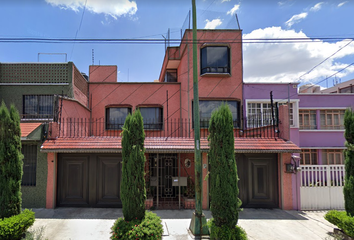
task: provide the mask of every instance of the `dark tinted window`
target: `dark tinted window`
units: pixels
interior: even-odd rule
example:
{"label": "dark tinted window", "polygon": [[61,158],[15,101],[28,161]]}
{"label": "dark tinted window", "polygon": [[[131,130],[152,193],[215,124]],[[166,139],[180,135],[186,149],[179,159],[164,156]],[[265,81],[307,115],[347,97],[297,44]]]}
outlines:
{"label": "dark tinted window", "polygon": [[210,73],[230,73],[230,56],[229,58],[230,53],[229,48],[225,46],[208,46],[210,47],[205,47],[201,49],[201,74]]}
{"label": "dark tinted window", "polygon": [[131,108],[127,107],[114,107],[110,108],[106,108],[106,129],[120,129],[123,127],[125,120],[129,113],[131,113]]}
{"label": "dark tinted window", "polygon": [[163,113],[162,108],[156,107],[141,107],[139,109],[143,118],[144,124],[144,129],[162,129],[163,125]]}
{"label": "dark tinted window", "polygon": [[177,70],[166,70],[165,80],[163,81],[168,82],[177,82]]}
{"label": "dark tinted window", "polygon": [[36,172],[37,152],[37,145],[29,145],[23,144],[22,147],[22,154],[24,155],[23,162],[23,168],[22,185],[25,186],[36,186]]}
{"label": "dark tinted window", "polygon": [[44,119],[53,118],[53,104],[54,96],[52,95],[24,95],[23,98],[23,118],[36,119]]}

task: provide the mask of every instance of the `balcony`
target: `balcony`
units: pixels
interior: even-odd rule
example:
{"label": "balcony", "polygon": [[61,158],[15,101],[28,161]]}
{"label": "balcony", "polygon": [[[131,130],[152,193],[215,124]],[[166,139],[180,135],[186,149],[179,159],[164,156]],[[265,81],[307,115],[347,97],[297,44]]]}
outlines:
{"label": "balcony", "polygon": [[[124,122],[120,123],[116,122],[113,126],[111,123],[108,130],[106,127],[106,123],[104,118],[91,119],[79,118],[61,118],[58,122],[54,122],[50,125],[49,134],[51,139],[62,138],[79,138],[98,137],[121,138],[122,128]],[[194,129],[192,120],[188,119],[174,119],[168,118],[162,122],[144,123],[145,138],[182,138],[189,139],[194,138]],[[266,120],[263,118],[260,120],[258,115],[254,115],[250,117],[244,118],[242,122],[238,121],[234,122],[234,128],[233,132],[235,138],[279,138],[279,129],[276,120]],[[209,134],[208,128],[209,124],[209,120],[204,120],[200,122],[201,127],[200,134],[201,138],[207,138]],[[159,129],[155,127],[159,125]]]}

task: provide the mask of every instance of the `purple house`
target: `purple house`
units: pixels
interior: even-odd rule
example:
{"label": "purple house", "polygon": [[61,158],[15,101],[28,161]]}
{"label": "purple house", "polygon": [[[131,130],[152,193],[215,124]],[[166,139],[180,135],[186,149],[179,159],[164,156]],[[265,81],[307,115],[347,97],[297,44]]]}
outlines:
{"label": "purple house", "polygon": [[301,148],[301,152],[297,164],[301,165],[301,172],[294,171],[292,178],[295,199],[293,199],[294,208],[303,209],[331,209],[336,208],[341,209],[344,205],[342,192],[342,188],[344,176],[344,157],[343,150],[345,149],[344,142],[344,113],[346,108],[354,108],[354,79],[329,88],[321,90],[320,86],[312,85],[304,85],[299,88],[297,83],[244,83],[244,116],[248,116],[253,114],[266,115],[272,113],[270,96],[272,92],[273,102],[280,105],[289,103],[290,133],[289,131],[290,140]]}

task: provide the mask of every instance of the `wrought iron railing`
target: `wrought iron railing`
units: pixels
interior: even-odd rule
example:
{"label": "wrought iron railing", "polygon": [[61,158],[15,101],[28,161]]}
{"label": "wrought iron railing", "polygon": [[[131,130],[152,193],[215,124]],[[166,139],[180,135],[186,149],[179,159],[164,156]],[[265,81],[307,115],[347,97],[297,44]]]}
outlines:
{"label": "wrought iron railing", "polygon": [[[115,122],[114,124],[110,123],[107,129],[107,124],[104,118],[89,119],[81,118],[63,118],[58,121],[58,137],[67,138],[98,137],[120,137],[124,123],[125,122]],[[193,124],[191,119],[173,119],[166,119],[162,122],[150,122],[148,121],[144,123],[145,133],[145,137],[183,138],[194,138],[194,131]],[[259,116],[256,115],[243,119],[243,125],[241,121],[234,121],[234,137],[265,138],[273,138],[279,136],[278,121],[273,119],[265,121],[265,119],[259,120]],[[209,133],[208,131],[209,123],[206,119],[201,122],[201,138],[207,138]]]}

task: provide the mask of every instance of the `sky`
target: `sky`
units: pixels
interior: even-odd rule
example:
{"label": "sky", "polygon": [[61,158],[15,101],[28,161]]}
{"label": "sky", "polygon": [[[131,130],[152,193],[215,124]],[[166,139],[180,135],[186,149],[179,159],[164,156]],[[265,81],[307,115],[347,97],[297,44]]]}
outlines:
{"label": "sky", "polygon": [[[181,39],[181,33],[188,25],[188,14],[192,7],[191,0],[0,0],[0,62],[59,62],[72,61],[81,72],[88,73],[89,65],[118,65],[118,82],[150,82],[159,78],[165,51],[164,39],[170,34],[170,39]],[[235,15],[236,13],[243,33],[243,58],[244,82],[293,82],[318,84],[324,87],[330,87],[337,82],[343,82],[354,78],[354,0],[277,0],[197,0],[197,29],[234,29],[238,27]],[[157,39],[162,41],[139,43],[134,42],[118,43],[81,43],[48,41],[39,43],[33,42],[17,42],[13,40],[18,38],[71,39]],[[249,39],[273,39],[296,38],[292,41],[287,43],[282,42],[249,41]],[[296,40],[301,37],[302,41]]]}

